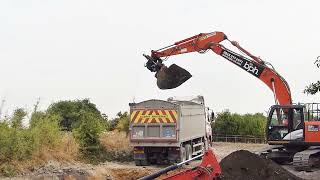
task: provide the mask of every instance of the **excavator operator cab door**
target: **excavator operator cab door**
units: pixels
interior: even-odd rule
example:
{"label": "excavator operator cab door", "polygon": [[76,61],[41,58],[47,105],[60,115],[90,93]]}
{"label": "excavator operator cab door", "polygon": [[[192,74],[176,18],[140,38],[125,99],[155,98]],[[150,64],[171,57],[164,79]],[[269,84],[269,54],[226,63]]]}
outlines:
{"label": "excavator operator cab door", "polygon": [[290,142],[288,141],[303,141],[303,137],[304,119],[303,110],[304,106],[300,105],[283,106],[277,105],[273,105],[270,109],[267,121],[266,134],[268,144],[286,144]]}

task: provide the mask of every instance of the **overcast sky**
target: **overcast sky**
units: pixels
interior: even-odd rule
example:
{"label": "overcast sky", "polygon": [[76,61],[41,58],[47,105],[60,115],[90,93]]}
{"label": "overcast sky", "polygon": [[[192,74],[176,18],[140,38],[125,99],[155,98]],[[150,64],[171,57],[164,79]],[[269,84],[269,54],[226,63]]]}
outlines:
{"label": "overcast sky", "polygon": [[[0,98],[6,100],[2,111],[10,113],[15,107],[23,107],[31,110],[36,101],[40,97],[40,107],[43,111],[50,103],[61,100],[89,98],[104,113],[112,117],[120,110],[129,110],[128,103],[133,101],[137,102],[152,98],[163,99],[172,96],[204,95],[207,105],[216,111],[229,109],[233,112],[246,113],[265,112],[274,103],[273,94],[262,82],[219,56],[211,52],[204,54],[195,53],[172,57],[167,61],[167,65],[175,63],[190,71],[193,77],[179,88],[164,91],[157,89],[155,76],[144,67],[145,59],[142,54],[171,44],[175,42],[202,32],[223,31],[229,39],[238,41],[242,46],[254,54],[271,63],[290,85],[294,102],[319,102],[319,96],[308,96],[302,93],[305,86],[314,81],[318,80],[320,71],[314,63],[320,54],[320,1],[267,0],[263,1],[249,0],[219,1],[163,0],[159,1],[143,0],[132,1],[128,0],[33,0],[1,0],[0,8]],[[234,50],[226,41],[224,45]]]}

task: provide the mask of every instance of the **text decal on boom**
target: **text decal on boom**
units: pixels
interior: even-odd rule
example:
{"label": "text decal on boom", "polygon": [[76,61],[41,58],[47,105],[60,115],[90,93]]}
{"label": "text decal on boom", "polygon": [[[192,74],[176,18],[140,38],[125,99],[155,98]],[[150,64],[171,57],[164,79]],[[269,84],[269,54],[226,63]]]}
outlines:
{"label": "text decal on boom", "polygon": [[320,67],[320,57],[319,55],[314,63],[319,69]]}

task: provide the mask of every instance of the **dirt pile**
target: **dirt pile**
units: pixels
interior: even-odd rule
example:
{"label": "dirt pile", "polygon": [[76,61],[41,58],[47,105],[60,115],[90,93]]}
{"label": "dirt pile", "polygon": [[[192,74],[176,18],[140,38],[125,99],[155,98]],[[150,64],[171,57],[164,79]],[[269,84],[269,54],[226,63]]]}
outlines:
{"label": "dirt pile", "polygon": [[245,150],[239,150],[241,151],[236,151],[227,156],[221,160],[220,165],[222,169],[222,175],[221,180],[253,180],[257,179],[270,180],[301,180],[301,179],[292,174],[277,164],[272,161],[268,159],[264,159],[261,157],[255,154]]}

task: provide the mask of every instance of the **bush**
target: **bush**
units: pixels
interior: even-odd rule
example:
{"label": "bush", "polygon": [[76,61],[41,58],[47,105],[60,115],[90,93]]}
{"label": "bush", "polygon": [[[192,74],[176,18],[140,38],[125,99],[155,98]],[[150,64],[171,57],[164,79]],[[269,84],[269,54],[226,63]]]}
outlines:
{"label": "bush", "polygon": [[2,174],[7,177],[12,177],[16,175],[16,170],[14,166],[10,164],[4,164],[0,165],[0,174]]}
{"label": "bush", "polygon": [[108,160],[109,161],[122,161],[120,162],[127,161],[132,161],[133,159],[133,149],[134,148],[129,145],[129,140],[126,133],[122,131],[121,131],[113,130],[115,131],[106,132],[101,134],[100,139],[101,145],[103,149],[103,155],[101,155],[101,157],[104,161]]}
{"label": "bush", "polygon": [[100,140],[102,147],[110,151],[126,151],[130,152],[134,149],[129,145],[129,139],[126,134],[125,132],[115,130],[113,131],[105,132],[100,135]]}
{"label": "bush", "polygon": [[129,128],[130,118],[127,112],[124,112],[123,115],[120,111],[118,114],[118,123],[115,129],[119,130],[120,131],[126,132],[127,135],[129,132]]}
{"label": "bush", "polygon": [[97,147],[100,145],[99,136],[102,131],[106,129],[105,128],[100,119],[95,116],[94,114],[90,113],[85,113],[87,114],[82,114],[81,119],[80,117],[81,120],[78,127],[73,130],[74,137],[75,137],[79,144],[82,149],[87,149],[91,147]]}
{"label": "bush", "polygon": [[235,135],[247,135],[260,136],[264,136],[265,134],[266,118],[262,113],[250,114],[240,115],[236,113],[231,114],[228,110],[224,112],[218,113],[217,119],[213,125],[213,132],[214,134]]}
{"label": "bush", "polygon": [[24,160],[30,158],[32,154],[33,148],[32,140],[33,140],[29,130],[23,129],[10,128],[8,124],[4,122],[0,123],[0,162],[9,162],[13,160]]}
{"label": "bush", "polygon": [[3,162],[7,161],[9,154],[10,150],[11,138],[11,129],[6,121],[2,122],[0,122],[0,165]]}
{"label": "bush", "polygon": [[[25,162],[32,160],[34,160],[34,158],[37,154],[50,153],[50,150],[54,150],[56,148],[61,144],[62,134],[60,128],[58,124],[59,120],[58,116],[45,115],[47,116],[42,116],[37,119],[35,124],[31,127],[27,129],[17,128],[21,126],[16,126],[10,127],[9,122],[0,122],[0,164],[7,164],[6,166],[2,166],[1,169],[2,174],[11,174],[12,170],[11,165],[16,168]],[[41,160],[42,157],[37,156],[37,160]]]}
{"label": "bush", "polygon": [[27,112],[22,108],[17,108],[14,112],[12,118],[10,119],[11,125],[14,128],[22,128],[22,121],[27,114]]}
{"label": "bush", "polygon": [[46,115],[42,116],[38,116],[40,117],[35,121],[38,123],[33,124],[33,125],[30,129],[33,141],[33,146],[35,151],[39,151],[42,147],[45,147],[51,149],[57,146],[61,141],[62,137],[62,133],[60,130],[59,122],[60,118],[60,116],[56,115]]}

